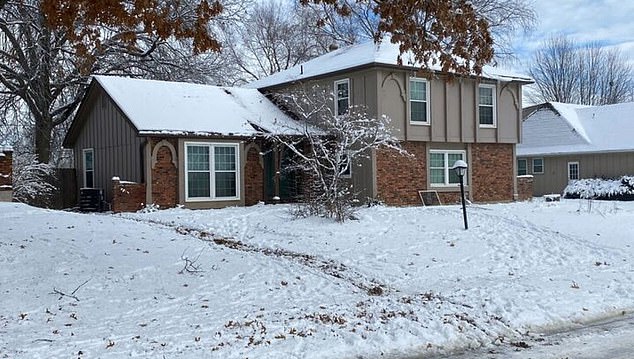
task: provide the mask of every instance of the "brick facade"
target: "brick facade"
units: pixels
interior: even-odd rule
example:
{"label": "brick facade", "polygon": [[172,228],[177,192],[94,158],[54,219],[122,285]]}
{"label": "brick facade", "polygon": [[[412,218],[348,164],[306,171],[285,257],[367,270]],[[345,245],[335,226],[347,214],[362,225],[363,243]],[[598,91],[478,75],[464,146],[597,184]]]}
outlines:
{"label": "brick facade", "polygon": [[146,187],[144,183],[136,183],[122,182],[116,179],[113,179],[113,188],[112,211],[116,213],[121,212],[133,212],[143,208],[146,194]]}
{"label": "brick facade", "polygon": [[421,201],[418,194],[418,190],[426,189],[427,184],[426,155],[426,144],[423,142],[402,142],[402,147],[415,157],[406,157],[392,150],[381,149],[376,151],[376,177],[377,195],[378,199],[389,205],[420,205]]}
{"label": "brick facade", "polygon": [[[389,205],[420,205],[421,201],[417,191],[427,189],[427,144],[423,142],[403,142],[402,147],[415,156],[412,158],[400,156],[396,151],[386,150],[376,150],[376,180],[378,199]],[[471,159],[470,168],[472,184],[466,189],[465,196],[469,197],[471,190],[473,200],[477,202],[507,202],[513,200],[514,188],[513,168],[514,164],[512,144],[472,144],[471,149]],[[445,191],[438,191],[439,200],[444,204],[460,203],[460,191],[456,189]]]}
{"label": "brick facade", "polygon": [[[177,158],[173,158],[171,150],[167,145],[161,143],[162,139],[152,138],[152,153],[156,152],[156,157],[152,159],[151,167],[151,180],[152,202],[162,208],[168,208],[175,207],[178,202],[178,170],[174,163],[178,163]],[[176,149],[179,147],[176,139],[164,139]]]}
{"label": "brick facade", "polygon": [[247,146],[246,149],[246,162],[244,170],[245,195],[245,205],[248,206],[256,204],[261,201],[264,201],[264,173],[263,162],[257,145]]}
{"label": "brick facade", "polygon": [[477,143],[472,145],[470,169],[472,182],[473,198],[474,202],[508,202],[513,200],[514,190],[514,178],[513,171],[514,165],[513,144],[481,144]]}
{"label": "brick facade", "polygon": [[0,151],[0,186],[12,186],[12,167],[13,163],[12,156],[12,151]]}
{"label": "brick facade", "polygon": [[0,151],[0,201],[12,201],[12,165],[13,167],[12,151],[8,150]]}
{"label": "brick facade", "polygon": [[533,180],[534,180],[532,175],[525,175],[523,176],[518,176],[517,179],[518,192],[518,196],[517,201],[527,201],[532,200],[533,196]]}

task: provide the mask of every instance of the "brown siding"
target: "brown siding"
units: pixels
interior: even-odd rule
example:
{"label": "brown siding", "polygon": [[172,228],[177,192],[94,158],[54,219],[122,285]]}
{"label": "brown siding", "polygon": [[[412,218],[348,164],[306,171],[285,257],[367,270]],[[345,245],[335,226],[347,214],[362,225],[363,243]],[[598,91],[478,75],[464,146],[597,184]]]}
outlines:
{"label": "brown siding", "polygon": [[471,78],[454,78],[448,79],[443,76],[432,76],[429,81],[430,95],[430,125],[409,124],[409,77],[417,77],[413,70],[377,68],[379,82],[379,92],[377,108],[393,120],[392,127],[396,129],[398,137],[409,141],[419,141],[481,143],[519,143],[520,107],[521,85],[517,83],[502,82],[496,83],[486,80],[482,80],[496,85],[497,97],[497,128],[481,128],[478,123],[477,112],[478,80]]}
{"label": "brown siding", "polygon": [[[519,157],[527,159],[528,168],[529,174],[534,174],[534,192],[535,196],[540,196],[553,193],[557,194],[561,194],[568,183],[568,162],[579,162],[580,178],[612,178],[627,175],[634,175],[634,152],[627,153],[582,154],[576,155],[553,156],[543,157],[539,156],[531,157]],[[532,158],[544,158],[544,174],[535,174],[532,170]]]}
{"label": "brown siding", "polygon": [[85,101],[85,113],[80,113],[75,121],[83,121],[84,125],[81,129],[74,146],[75,166],[77,170],[77,182],[80,188],[84,186],[83,177],[84,173],[82,153],[83,149],[92,148],[94,152],[94,187],[104,189],[106,201],[110,202],[113,195],[111,181],[112,177],[118,177],[122,180],[136,182],[142,182],[142,160],[141,147],[144,140],[137,136],[136,130],[107,95],[101,90],[99,86],[95,86]]}
{"label": "brown siding", "polygon": [[470,168],[471,172],[472,194],[473,199],[477,202],[504,202],[513,200],[514,188],[514,177],[513,173],[514,163],[513,149],[514,145],[508,144],[472,144],[472,148]]}

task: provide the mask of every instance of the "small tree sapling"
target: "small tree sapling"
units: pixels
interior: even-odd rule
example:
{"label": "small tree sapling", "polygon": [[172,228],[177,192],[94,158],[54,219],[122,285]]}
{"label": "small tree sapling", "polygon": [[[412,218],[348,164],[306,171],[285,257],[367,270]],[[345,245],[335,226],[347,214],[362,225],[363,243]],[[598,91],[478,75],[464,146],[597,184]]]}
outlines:
{"label": "small tree sapling", "polygon": [[315,87],[312,91],[300,90],[290,93],[276,95],[277,102],[291,112],[299,120],[294,127],[268,136],[273,141],[286,147],[293,155],[293,170],[300,170],[308,184],[304,191],[304,204],[307,210],[301,212],[305,214],[325,216],[340,222],[353,217],[354,211],[354,196],[351,179],[354,165],[364,158],[369,158],[374,150],[392,150],[406,156],[410,156],[401,146],[390,127],[390,119],[386,116],[373,116],[362,106],[350,106],[345,114],[337,115],[333,109],[333,96]]}

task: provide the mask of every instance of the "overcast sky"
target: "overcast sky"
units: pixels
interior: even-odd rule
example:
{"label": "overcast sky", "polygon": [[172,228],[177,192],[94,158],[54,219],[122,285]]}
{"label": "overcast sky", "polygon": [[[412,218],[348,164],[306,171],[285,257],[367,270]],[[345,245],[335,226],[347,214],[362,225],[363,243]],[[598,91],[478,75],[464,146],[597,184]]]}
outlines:
{"label": "overcast sky", "polygon": [[534,7],[537,13],[538,23],[534,31],[526,35],[518,34],[514,48],[520,59],[528,61],[532,52],[539,47],[540,43],[553,34],[562,34],[569,35],[583,44],[596,41],[603,45],[619,47],[626,56],[634,63],[634,0],[534,0]]}

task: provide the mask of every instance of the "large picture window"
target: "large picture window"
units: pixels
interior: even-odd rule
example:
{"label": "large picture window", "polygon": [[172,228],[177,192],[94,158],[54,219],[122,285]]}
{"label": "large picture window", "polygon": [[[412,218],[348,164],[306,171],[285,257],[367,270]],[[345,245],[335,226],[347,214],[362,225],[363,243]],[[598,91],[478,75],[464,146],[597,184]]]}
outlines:
{"label": "large picture window", "polygon": [[216,200],[239,199],[239,172],[238,167],[239,161],[237,144],[199,143],[185,143],[186,153],[186,196],[188,200]]}
{"label": "large picture window", "polygon": [[[461,160],[466,161],[466,151],[440,150],[430,150],[430,162],[429,166],[430,170],[430,181],[431,186],[454,186],[459,184],[460,182],[458,175],[451,168],[457,160]],[[465,185],[467,179],[465,175]]]}
{"label": "large picture window", "polygon": [[83,161],[83,169],[84,177],[83,175],[84,182],[83,184],[84,188],[94,188],[94,151],[91,147],[91,149],[83,149],[82,153]]}
{"label": "large picture window", "polygon": [[410,78],[410,90],[409,94],[410,110],[410,122],[414,124],[429,124],[429,94],[428,81],[420,78]]}
{"label": "large picture window", "polygon": [[339,80],[334,82],[335,98],[335,113],[338,115],[343,115],[348,113],[350,105],[350,84],[349,79]]}
{"label": "large picture window", "polygon": [[496,89],[495,85],[481,84],[479,87],[479,105],[478,107],[479,123],[481,127],[496,127]]}

